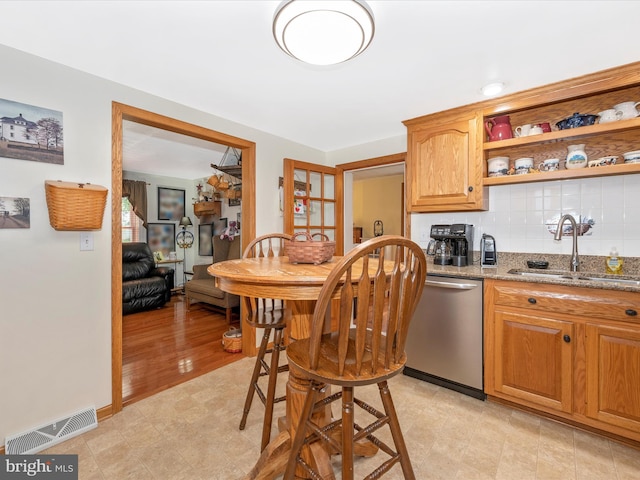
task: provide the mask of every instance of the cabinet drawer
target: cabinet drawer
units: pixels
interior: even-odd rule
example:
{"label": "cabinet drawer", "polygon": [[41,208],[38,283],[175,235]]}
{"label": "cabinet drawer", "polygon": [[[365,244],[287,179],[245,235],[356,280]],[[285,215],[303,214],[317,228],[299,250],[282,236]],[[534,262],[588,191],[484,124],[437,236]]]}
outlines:
{"label": "cabinet drawer", "polygon": [[495,305],[529,309],[533,311],[549,312],[594,318],[629,322],[640,324],[640,294],[636,293],[611,290],[602,291],[593,289],[555,285],[517,282],[504,282],[496,281],[493,285],[492,297]]}

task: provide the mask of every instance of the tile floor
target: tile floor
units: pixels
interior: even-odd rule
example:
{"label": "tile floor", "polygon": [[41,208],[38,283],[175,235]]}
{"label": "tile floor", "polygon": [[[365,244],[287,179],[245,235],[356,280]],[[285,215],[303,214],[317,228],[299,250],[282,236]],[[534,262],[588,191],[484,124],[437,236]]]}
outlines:
{"label": "tile floor", "polygon": [[[418,480],[637,480],[640,476],[640,452],[609,440],[499,405],[474,399],[400,374],[389,382]],[[237,430],[242,406],[254,359],[244,358],[237,362],[126,407],[122,412],[99,424],[98,428],[49,449],[46,453],[79,453],[79,479],[84,480],[154,479],[159,480],[241,480],[258,458],[263,408],[256,398],[245,431]],[[357,478],[362,478],[384,454],[380,452],[375,458],[357,460]],[[379,405],[376,386],[356,390],[360,397]],[[382,478],[391,480],[404,478],[398,465]],[[275,417],[284,416],[284,403],[276,404]],[[335,461],[337,473],[339,456]]]}

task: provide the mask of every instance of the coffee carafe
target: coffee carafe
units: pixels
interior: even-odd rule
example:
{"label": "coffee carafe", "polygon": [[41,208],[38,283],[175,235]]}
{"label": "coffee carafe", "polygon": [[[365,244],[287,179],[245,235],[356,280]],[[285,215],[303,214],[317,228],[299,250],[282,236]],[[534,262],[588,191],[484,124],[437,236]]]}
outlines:
{"label": "coffee carafe", "polygon": [[451,249],[450,245],[449,240],[445,239],[435,240],[434,264],[441,265],[452,265]]}

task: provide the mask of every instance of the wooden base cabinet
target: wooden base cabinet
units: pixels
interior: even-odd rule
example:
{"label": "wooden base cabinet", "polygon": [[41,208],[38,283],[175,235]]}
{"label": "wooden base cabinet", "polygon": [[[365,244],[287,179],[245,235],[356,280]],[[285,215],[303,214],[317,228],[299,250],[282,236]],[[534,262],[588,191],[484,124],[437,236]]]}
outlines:
{"label": "wooden base cabinet", "polygon": [[640,424],[640,327],[606,326],[594,324],[586,324],[587,342],[587,415],[593,419],[623,428],[637,431]]}
{"label": "wooden base cabinet", "polygon": [[640,443],[640,293],[486,279],[485,284],[485,391],[488,395],[582,425]]}
{"label": "wooden base cabinet", "polygon": [[494,338],[495,378],[494,387],[497,392],[563,412],[572,412],[572,379],[574,348],[570,340],[574,335],[574,323],[548,317],[522,314],[496,310],[494,317]]}

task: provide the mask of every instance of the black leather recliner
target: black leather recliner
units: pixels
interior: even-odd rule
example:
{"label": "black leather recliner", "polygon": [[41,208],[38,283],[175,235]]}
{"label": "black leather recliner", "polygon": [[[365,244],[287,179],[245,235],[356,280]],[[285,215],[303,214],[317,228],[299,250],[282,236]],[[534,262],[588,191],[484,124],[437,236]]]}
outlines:
{"label": "black leather recliner", "polygon": [[123,315],[149,309],[162,307],[166,302],[170,301],[171,292],[174,286],[174,269],[165,267],[156,268],[154,259],[151,249],[146,243],[140,242],[122,243],[122,258],[123,264],[122,268],[123,284]]}

